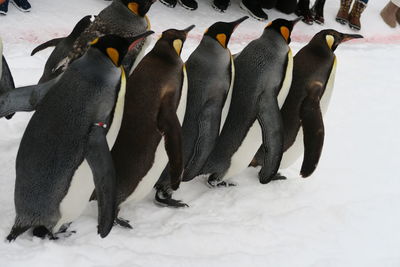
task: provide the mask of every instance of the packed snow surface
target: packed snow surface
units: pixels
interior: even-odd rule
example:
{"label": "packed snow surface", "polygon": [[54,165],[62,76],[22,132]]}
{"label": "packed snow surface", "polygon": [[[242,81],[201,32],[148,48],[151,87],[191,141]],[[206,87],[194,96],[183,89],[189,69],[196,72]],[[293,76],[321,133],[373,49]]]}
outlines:
{"label": "packed snow surface", "polygon": [[[400,176],[398,172],[400,141],[399,111],[400,87],[399,63],[400,59],[400,31],[386,26],[378,15],[386,1],[371,1],[363,15],[361,33],[367,38],[342,45],[337,49],[338,65],[332,101],[325,118],[326,137],[321,160],[316,172],[309,178],[303,179],[299,177],[300,159],[294,166],[282,171],[289,179],[263,185],[258,182],[256,169],[247,169],[232,179],[239,185],[231,188],[208,189],[203,177],[182,185],[174,197],[184,200],[191,207],[183,209],[160,208],[153,204],[154,192],[141,202],[125,206],[119,215],[130,220],[134,228],[130,230],[114,227],[107,238],[101,239],[97,234],[97,203],[90,203],[82,216],[69,227],[78,232],[70,237],[52,241],[35,238],[29,232],[22,235],[13,243],[0,242],[0,267],[29,266],[72,266],[76,267],[105,266],[131,267],[138,266],[261,266],[311,266],[315,267],[344,266],[400,266]],[[66,35],[80,18],[89,14],[96,14],[109,3],[101,0],[46,0],[32,1],[32,12],[23,14],[10,5],[8,16],[0,16],[0,34],[4,43],[4,54],[8,61],[17,86],[29,85],[38,82],[50,48],[30,58],[30,53],[35,46],[49,39]],[[32,113],[19,113],[11,120],[0,119],[0,239],[4,240],[11,228],[15,215],[13,199],[15,176],[15,159],[22,135]],[[182,57],[186,59],[195,48],[207,27],[218,20],[230,21],[245,15],[235,0],[224,15],[213,11],[208,1],[201,1],[198,12],[190,12],[179,6],[171,10],[156,2],[149,14],[156,37],[165,29],[174,27],[182,29],[192,24],[196,24],[185,45]],[[248,42],[260,35],[266,23],[250,19],[239,26],[232,38],[230,45],[233,53],[239,52]],[[294,29],[291,47],[295,53],[310,40],[313,35],[324,28],[318,25],[308,26],[300,22]],[[326,26],[345,32],[352,32],[348,27],[337,24],[333,19],[340,3],[336,1],[327,1],[325,9]],[[294,18],[271,10],[269,14],[271,19],[279,17]]]}

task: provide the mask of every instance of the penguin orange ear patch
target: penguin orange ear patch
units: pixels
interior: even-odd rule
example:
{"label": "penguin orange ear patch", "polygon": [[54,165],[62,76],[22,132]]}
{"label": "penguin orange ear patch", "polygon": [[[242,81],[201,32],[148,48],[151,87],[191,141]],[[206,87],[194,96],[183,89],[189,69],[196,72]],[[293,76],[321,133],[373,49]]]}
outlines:
{"label": "penguin orange ear patch", "polygon": [[106,51],[109,57],[113,62],[116,66],[118,66],[119,56],[119,52],[114,48],[107,48]]}
{"label": "penguin orange ear patch", "polygon": [[138,3],[132,2],[128,4],[128,8],[134,13],[137,15],[139,15],[139,7]]}
{"label": "penguin orange ear patch", "polygon": [[326,40],[328,46],[330,46],[328,47],[332,49],[332,47],[335,41],[335,38],[331,35],[326,35]]}
{"label": "penguin orange ear patch", "polygon": [[216,38],[223,47],[226,48],[226,42],[227,36],[224,34],[218,34],[217,33]]}
{"label": "penguin orange ear patch", "polygon": [[283,25],[280,29],[282,36],[286,39],[284,40],[288,41],[290,34],[290,32],[288,28],[284,26]]}
{"label": "penguin orange ear patch", "polygon": [[272,25],[272,21],[268,23],[266,27],[266,28]]}
{"label": "penguin orange ear patch", "polygon": [[97,38],[95,39],[89,43],[89,45],[93,45],[97,43],[99,40],[99,38]]}
{"label": "penguin orange ear patch", "polygon": [[183,44],[182,40],[178,39],[177,39],[173,41],[173,46],[177,54],[180,55]]}

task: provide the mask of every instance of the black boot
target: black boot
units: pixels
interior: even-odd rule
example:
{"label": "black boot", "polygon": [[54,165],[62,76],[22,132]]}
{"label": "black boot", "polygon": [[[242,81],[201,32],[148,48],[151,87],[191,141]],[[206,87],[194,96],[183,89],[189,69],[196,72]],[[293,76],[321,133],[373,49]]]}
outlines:
{"label": "black boot", "polygon": [[230,0],[213,0],[213,2],[212,7],[216,10],[220,12],[225,12],[230,4]]}
{"label": "black boot", "polygon": [[298,3],[295,13],[296,15],[300,17],[301,16],[303,17],[302,21],[307,24],[310,25],[312,25],[314,20],[311,12],[309,8],[309,0],[300,0]]}
{"label": "black boot", "polygon": [[184,9],[192,10],[196,10],[198,7],[198,3],[194,0],[178,0],[178,1],[182,7],[186,8]]}
{"label": "black boot", "polygon": [[268,19],[268,15],[263,11],[261,6],[257,0],[242,0],[240,4],[240,7],[245,10],[254,18],[258,20],[263,21]]}
{"label": "black boot", "polygon": [[325,3],[325,0],[316,0],[316,1],[311,11],[314,17],[314,21],[318,24],[323,25],[324,23],[324,18],[323,11]]}
{"label": "black boot", "polygon": [[177,2],[177,0],[160,0],[160,2],[168,7],[173,8],[176,6]]}

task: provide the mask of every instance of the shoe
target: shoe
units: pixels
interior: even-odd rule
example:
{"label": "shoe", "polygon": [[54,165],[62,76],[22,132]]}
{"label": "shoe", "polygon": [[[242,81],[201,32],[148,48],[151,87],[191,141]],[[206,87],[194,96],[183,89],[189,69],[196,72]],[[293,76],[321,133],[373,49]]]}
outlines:
{"label": "shoe", "polygon": [[300,0],[295,11],[295,14],[300,17],[303,17],[302,20],[305,23],[309,25],[312,25],[314,21],[314,19],[312,13],[309,8],[309,0]]}
{"label": "shoe", "polygon": [[0,6],[0,14],[2,15],[6,15],[8,11],[9,0],[7,0],[2,4]]}
{"label": "shoe", "polygon": [[194,0],[178,0],[179,4],[186,9],[193,11],[191,10],[196,10],[198,7],[198,3]]}
{"label": "shoe", "polygon": [[177,0],[160,0],[161,3],[168,7],[173,8],[176,6],[177,2]]}
{"label": "shoe", "polygon": [[23,12],[29,12],[31,10],[31,6],[29,2],[26,0],[11,0],[11,1],[17,9],[18,9]]}
{"label": "shoe", "polygon": [[259,1],[254,2],[254,0],[253,1],[249,3],[248,0],[242,0],[240,4],[240,7],[244,10],[248,12],[252,17],[260,21],[264,21],[268,19],[268,15],[262,10],[261,5],[257,2]]}
{"label": "shoe", "polygon": [[365,9],[367,5],[367,4],[360,0],[356,0],[353,5],[351,12],[350,12],[348,17],[349,19],[349,25],[351,29],[358,31],[361,29],[361,25],[360,18],[362,13]]}
{"label": "shoe", "polygon": [[323,11],[325,3],[325,0],[316,0],[315,4],[314,5],[311,10],[311,12],[314,18],[314,21],[318,24],[323,25],[324,23],[324,16]]}
{"label": "shoe", "polygon": [[344,25],[348,23],[348,19],[350,7],[352,2],[352,0],[341,0],[341,3],[340,8],[336,16],[336,21],[341,24]]}
{"label": "shoe", "polygon": [[212,7],[219,12],[225,12],[230,4],[230,0],[213,0]]}
{"label": "shoe", "polygon": [[385,23],[391,27],[394,28],[397,26],[397,22],[399,19],[399,14],[398,16],[399,11],[399,7],[398,7],[393,3],[390,0],[387,5],[384,7],[380,13],[381,16]]}

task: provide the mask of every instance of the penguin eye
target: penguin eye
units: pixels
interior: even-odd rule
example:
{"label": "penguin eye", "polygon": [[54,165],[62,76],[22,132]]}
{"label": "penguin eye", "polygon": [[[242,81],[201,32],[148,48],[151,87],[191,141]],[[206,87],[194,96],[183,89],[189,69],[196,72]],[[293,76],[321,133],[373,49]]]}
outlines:
{"label": "penguin eye", "polygon": [[119,52],[114,48],[107,48],[106,50],[107,54],[109,57],[113,62],[116,66],[120,65],[118,64],[119,58]]}
{"label": "penguin eye", "polygon": [[183,44],[182,40],[178,39],[175,39],[173,42],[173,46],[177,54],[180,55]]}
{"label": "penguin eye", "polygon": [[280,29],[281,34],[285,39],[288,43],[290,32],[288,28],[284,26],[281,26]]}
{"label": "penguin eye", "polygon": [[134,13],[137,15],[139,15],[139,4],[134,2],[132,2],[128,4],[128,8]]}
{"label": "penguin eye", "polygon": [[332,49],[332,47],[334,44],[335,40],[334,36],[330,35],[326,35],[326,40],[328,46],[330,46],[328,47]]}
{"label": "penguin eye", "polygon": [[217,33],[216,38],[223,47],[226,48],[226,42],[227,36],[224,34],[218,34]]}

